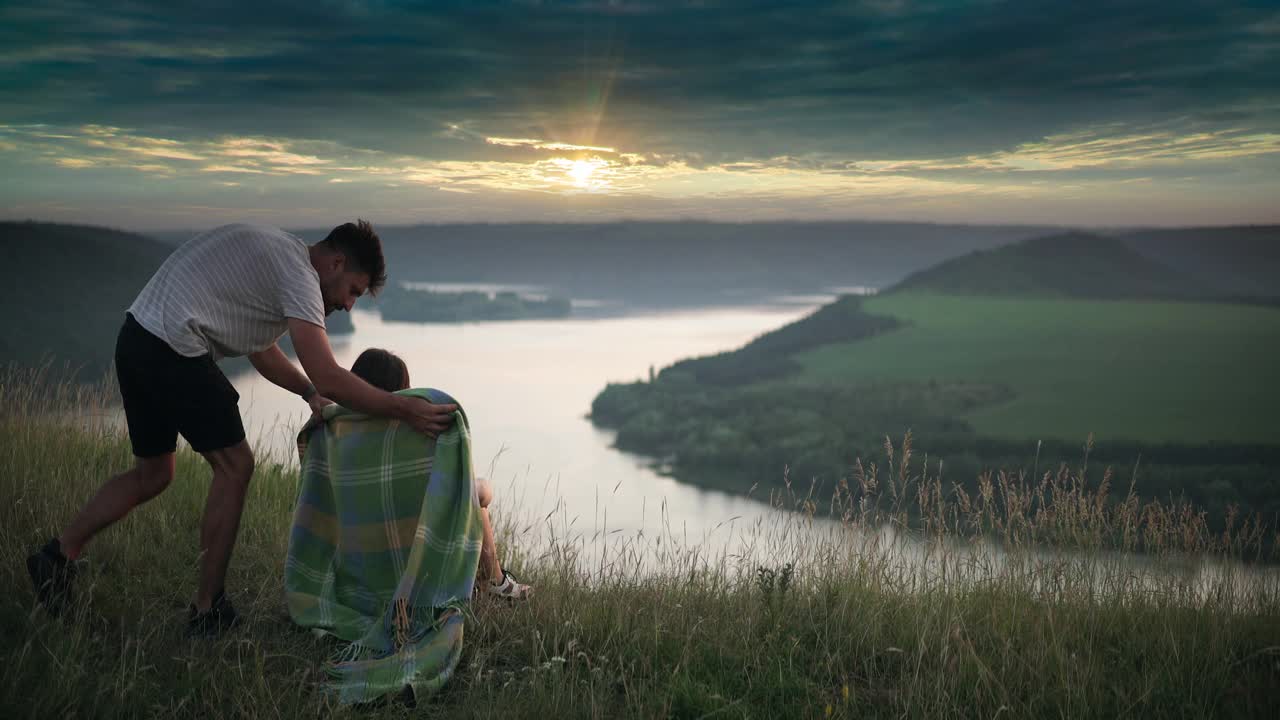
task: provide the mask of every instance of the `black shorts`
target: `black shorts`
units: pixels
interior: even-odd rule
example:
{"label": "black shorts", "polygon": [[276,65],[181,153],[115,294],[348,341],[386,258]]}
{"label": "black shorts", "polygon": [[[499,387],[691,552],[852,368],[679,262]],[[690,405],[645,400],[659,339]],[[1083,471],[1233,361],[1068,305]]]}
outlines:
{"label": "black shorts", "polygon": [[245,434],[238,407],[239,395],[209,354],[189,358],[178,354],[165,342],[142,327],[131,314],[127,315],[118,337],[115,356],[115,364],[134,455],[143,458],[159,456],[176,450],[177,435],[181,434],[196,452],[207,452],[233,446],[244,440]]}

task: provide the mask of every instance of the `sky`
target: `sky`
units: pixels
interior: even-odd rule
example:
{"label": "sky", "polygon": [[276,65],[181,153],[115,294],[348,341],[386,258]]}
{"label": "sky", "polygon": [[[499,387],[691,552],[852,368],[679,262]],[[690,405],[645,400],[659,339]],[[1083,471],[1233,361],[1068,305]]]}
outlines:
{"label": "sky", "polygon": [[1123,0],[672,2],[145,2],[43,0],[0,4],[0,218],[69,221],[136,229],[197,228],[241,220],[317,228],[363,216],[377,223],[701,219],[729,221],[862,219],[1090,226],[1280,223],[1280,2]]}

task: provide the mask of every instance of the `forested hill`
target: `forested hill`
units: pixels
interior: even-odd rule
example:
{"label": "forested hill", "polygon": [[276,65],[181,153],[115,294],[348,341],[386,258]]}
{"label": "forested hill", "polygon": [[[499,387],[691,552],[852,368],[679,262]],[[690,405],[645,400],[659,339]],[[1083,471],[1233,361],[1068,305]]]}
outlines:
{"label": "forested hill", "polygon": [[890,291],[928,291],[955,295],[1118,299],[1144,299],[1203,298],[1213,293],[1212,289],[1186,273],[1174,270],[1134,250],[1121,239],[1085,233],[1073,232],[1032,239],[992,250],[974,252],[913,274],[894,287]]}
{"label": "forested hill", "polygon": [[[0,257],[9,271],[9,286],[0,304],[5,319],[0,326],[0,365],[12,363],[26,367],[48,364],[59,374],[64,367],[73,370],[76,380],[91,381],[99,379],[112,363],[116,336],[127,307],[176,245],[142,235],[100,227],[32,222],[0,222]],[[330,333],[352,332],[352,324],[345,312],[330,315]],[[244,369],[248,362],[227,361],[229,369]]]}
{"label": "forested hill", "polygon": [[99,227],[32,222],[4,222],[0,224],[0,246],[10,284],[3,296],[4,321],[0,326],[0,363],[15,362],[26,367],[51,360],[57,367],[67,363],[78,369],[79,380],[95,380],[109,367],[123,312],[174,247],[137,234]]}

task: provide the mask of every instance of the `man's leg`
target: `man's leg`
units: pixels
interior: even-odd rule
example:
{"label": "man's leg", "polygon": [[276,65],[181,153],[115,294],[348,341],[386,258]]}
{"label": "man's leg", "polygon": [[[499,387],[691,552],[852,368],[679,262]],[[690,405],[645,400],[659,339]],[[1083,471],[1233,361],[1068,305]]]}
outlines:
{"label": "man's leg", "polygon": [[109,479],[75,517],[58,538],[62,553],[69,560],[77,559],[85,546],[96,534],[126,516],[131,510],[158,495],[170,485],[174,476],[174,453],[170,452],[159,456],[146,458],[138,457],[134,468]]}
{"label": "man's leg", "polygon": [[222,449],[202,453],[213,469],[213,476],[202,520],[200,578],[195,607],[200,613],[209,610],[214,600],[224,589],[227,570],[236,538],[245,498],[254,468],[254,457],[246,440],[241,440],[238,444]]}
{"label": "man's leg", "polygon": [[78,558],[87,542],[99,532],[125,516],[135,507],[158,495],[171,483],[174,471],[174,456],[171,452],[152,457],[137,457],[135,467],[108,480],[82,509],[62,534],[28,557],[27,566],[39,601],[51,615],[58,616],[71,600],[75,568],[70,562]]}
{"label": "man's leg", "polygon": [[134,508],[162,492],[172,481],[174,473],[174,453],[178,433],[168,400],[180,396],[172,381],[182,361],[163,341],[143,329],[130,315],[126,315],[117,340],[115,366],[131,444],[136,461],[133,469],[111,477],[86,504],[61,535],[27,558],[27,566],[40,602],[51,613],[57,615],[70,600],[75,566],[68,561],[78,558],[86,544],[97,534],[126,515]]}

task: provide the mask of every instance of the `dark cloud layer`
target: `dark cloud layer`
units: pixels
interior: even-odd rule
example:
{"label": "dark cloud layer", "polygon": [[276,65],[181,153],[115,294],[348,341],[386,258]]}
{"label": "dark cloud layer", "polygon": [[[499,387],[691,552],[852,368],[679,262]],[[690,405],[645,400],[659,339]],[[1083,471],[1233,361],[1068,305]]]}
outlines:
{"label": "dark cloud layer", "polygon": [[1280,126],[1280,12],[1274,3],[1020,0],[964,3],[900,0],[872,2],[502,3],[285,2],[113,3],[48,1],[0,8],[0,123],[103,124],[147,130],[177,138],[229,134],[262,134],[330,140],[371,149],[436,157],[475,157],[494,150],[448,127],[485,136],[532,137],[721,160],[812,154],[894,159],[989,153],[1087,125],[1171,123],[1190,131],[1232,128],[1274,133]]}

